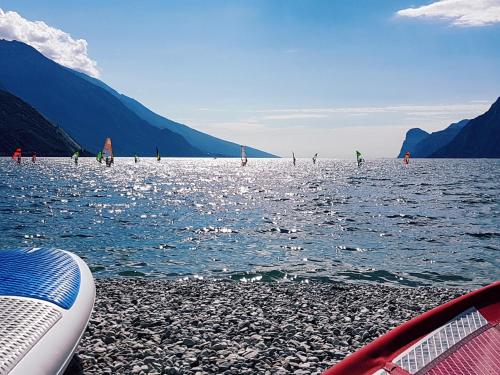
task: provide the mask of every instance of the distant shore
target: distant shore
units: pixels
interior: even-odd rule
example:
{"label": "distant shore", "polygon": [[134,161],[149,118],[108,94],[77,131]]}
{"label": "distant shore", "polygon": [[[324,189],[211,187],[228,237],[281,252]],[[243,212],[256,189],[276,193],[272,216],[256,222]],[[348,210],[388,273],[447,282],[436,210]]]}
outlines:
{"label": "distant shore", "polygon": [[459,289],[389,287],[378,285],[308,283],[247,283],[223,281],[178,281],[131,279],[102,279],[96,281],[97,295],[94,311],[86,332],[77,351],[77,361],[83,374],[318,374],[349,354],[392,328],[417,315],[464,293]]}

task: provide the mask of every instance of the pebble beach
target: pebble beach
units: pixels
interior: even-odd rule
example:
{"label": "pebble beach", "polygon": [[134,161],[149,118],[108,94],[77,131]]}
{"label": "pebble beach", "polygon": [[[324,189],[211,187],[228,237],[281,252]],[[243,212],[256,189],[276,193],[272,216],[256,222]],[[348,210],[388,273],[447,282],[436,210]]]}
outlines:
{"label": "pebble beach", "polygon": [[465,290],[429,287],[411,288],[379,285],[313,282],[309,283],[283,282],[278,283],[190,280],[100,279],[96,281],[97,295],[92,316],[72,364],[66,373],[105,374],[319,374],[346,356],[398,325],[434,307],[465,293]]}

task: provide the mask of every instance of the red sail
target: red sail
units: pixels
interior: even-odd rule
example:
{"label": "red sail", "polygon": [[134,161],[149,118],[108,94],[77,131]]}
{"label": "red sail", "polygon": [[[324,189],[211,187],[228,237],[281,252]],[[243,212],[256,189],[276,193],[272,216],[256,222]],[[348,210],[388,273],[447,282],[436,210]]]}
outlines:
{"label": "red sail", "polygon": [[410,157],[410,153],[408,150],[405,154],[404,158],[403,159],[403,163],[405,164],[409,164]]}
{"label": "red sail", "polygon": [[22,156],[22,152],[21,148],[17,148],[12,155],[12,157],[15,161],[17,158]]}

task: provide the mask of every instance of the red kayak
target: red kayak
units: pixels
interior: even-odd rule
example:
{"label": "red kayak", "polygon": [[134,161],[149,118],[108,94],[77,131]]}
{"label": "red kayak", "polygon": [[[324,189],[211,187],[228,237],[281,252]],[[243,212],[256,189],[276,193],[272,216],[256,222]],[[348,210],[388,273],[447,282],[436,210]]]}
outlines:
{"label": "red kayak", "polygon": [[412,374],[425,375],[485,374],[500,375],[500,280],[490,285],[465,295],[433,309],[399,326],[346,358],[333,367],[325,371],[323,375],[405,375]]}

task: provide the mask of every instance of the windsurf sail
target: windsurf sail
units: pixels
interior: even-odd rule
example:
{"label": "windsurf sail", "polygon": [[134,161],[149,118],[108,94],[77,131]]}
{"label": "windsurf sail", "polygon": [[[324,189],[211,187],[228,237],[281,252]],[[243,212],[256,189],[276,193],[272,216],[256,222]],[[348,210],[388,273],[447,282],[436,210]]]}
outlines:
{"label": "windsurf sail", "polygon": [[139,160],[138,156],[136,155],[134,155],[134,161],[136,164]]}
{"label": "windsurf sail", "polygon": [[102,163],[103,156],[103,152],[101,151],[100,150],[96,156],[96,160],[100,163]]}
{"label": "windsurf sail", "polygon": [[78,160],[80,153],[81,152],[77,150],[72,156],[72,159],[74,159],[74,163],[77,164],[78,164]]}
{"label": "windsurf sail", "polygon": [[112,143],[110,138],[109,137],[105,139],[105,140],[102,153],[103,153],[106,163],[106,164],[109,168],[114,161],[113,156],[113,154]]}
{"label": "windsurf sail", "polygon": [[12,155],[12,158],[17,161],[20,162],[20,160],[22,156],[22,152],[21,148],[16,148],[16,149]]}
{"label": "windsurf sail", "polygon": [[158,147],[156,147],[156,158],[158,162],[161,160],[161,157]]}
{"label": "windsurf sail", "polygon": [[360,167],[364,161],[364,159],[362,155],[359,151],[356,151],[357,164],[359,168]]}
{"label": "windsurf sail", "polygon": [[294,152],[292,152],[293,164],[295,167],[296,165],[296,158]]}
{"label": "windsurf sail", "polygon": [[242,166],[246,166],[248,159],[246,153],[246,146],[241,145],[241,164]]}
{"label": "windsurf sail", "polygon": [[403,159],[403,163],[405,164],[409,164],[410,156],[411,156],[409,151],[408,150],[405,154],[405,155]]}
{"label": "windsurf sail", "polygon": [[107,158],[111,159],[113,156],[112,143],[110,137],[106,138],[103,149],[103,151],[102,151],[105,158]]}
{"label": "windsurf sail", "polygon": [[317,159],[318,153],[317,153],[313,156],[312,160],[314,165],[315,163],[316,165],[316,161]]}

